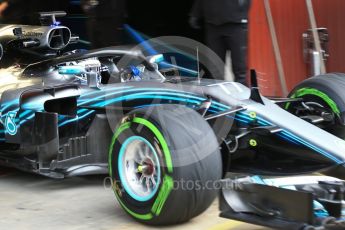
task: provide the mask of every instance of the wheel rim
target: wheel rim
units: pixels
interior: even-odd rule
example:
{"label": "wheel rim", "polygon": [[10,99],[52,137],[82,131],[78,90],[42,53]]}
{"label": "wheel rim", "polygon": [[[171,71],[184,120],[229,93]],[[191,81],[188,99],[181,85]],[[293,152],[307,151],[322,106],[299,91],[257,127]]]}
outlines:
{"label": "wheel rim", "polygon": [[152,199],[157,192],[160,184],[161,174],[160,164],[159,159],[157,153],[151,144],[144,137],[134,136],[129,138],[122,144],[119,155],[118,162],[119,177],[125,191],[134,199],[141,202],[144,202]]}

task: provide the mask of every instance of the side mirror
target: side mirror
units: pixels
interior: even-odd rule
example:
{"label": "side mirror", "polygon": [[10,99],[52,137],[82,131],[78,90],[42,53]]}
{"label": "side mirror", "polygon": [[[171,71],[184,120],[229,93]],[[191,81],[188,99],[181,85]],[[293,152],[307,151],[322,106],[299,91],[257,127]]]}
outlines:
{"label": "side mirror", "polygon": [[87,83],[90,88],[99,89],[100,81],[100,77],[98,73],[94,72],[88,72],[87,74],[86,72],[87,78]]}
{"label": "side mirror", "polygon": [[149,56],[147,57],[147,61],[152,64],[155,63],[159,63],[164,61],[164,56],[163,54],[159,54],[157,55]]}
{"label": "side mirror", "polygon": [[153,68],[157,71],[159,70],[159,65],[156,63],[152,63]]}
{"label": "side mirror", "polygon": [[100,81],[100,76],[97,72],[91,71],[87,72],[83,66],[62,66],[58,68],[58,73],[62,75],[71,75],[78,76],[83,75],[87,77],[87,83],[90,88],[95,88],[99,89],[100,84],[101,80]]}
{"label": "side mirror", "polygon": [[85,73],[85,68],[81,66],[61,66],[60,68],[59,66],[58,72],[59,74],[64,75],[80,75]]}

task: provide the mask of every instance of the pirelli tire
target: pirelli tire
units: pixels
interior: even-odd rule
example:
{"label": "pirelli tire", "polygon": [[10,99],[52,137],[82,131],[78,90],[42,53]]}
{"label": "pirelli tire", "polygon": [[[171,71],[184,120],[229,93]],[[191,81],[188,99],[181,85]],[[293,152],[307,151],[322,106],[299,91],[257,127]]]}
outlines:
{"label": "pirelli tire", "polygon": [[[345,121],[345,74],[337,73],[331,73],[313,77],[306,80],[301,83],[293,89],[289,96],[291,98],[302,98],[305,104],[315,106],[317,105],[322,107],[334,115],[334,120],[326,125],[320,127],[327,131],[343,139],[345,138],[345,131],[344,127]],[[284,108],[293,113],[295,113],[296,107],[294,107],[300,103],[287,103]]]}
{"label": "pirelli tire", "polygon": [[112,178],[114,192],[122,208],[132,217],[138,221],[150,225],[171,225],[185,222],[202,213],[210,206],[218,194],[219,184],[222,174],[222,167],[221,156],[217,139],[212,129],[206,121],[195,111],[186,107],[177,105],[162,105],[149,108],[138,109],[130,113],[119,126],[114,135],[111,143],[109,157],[110,174]]}

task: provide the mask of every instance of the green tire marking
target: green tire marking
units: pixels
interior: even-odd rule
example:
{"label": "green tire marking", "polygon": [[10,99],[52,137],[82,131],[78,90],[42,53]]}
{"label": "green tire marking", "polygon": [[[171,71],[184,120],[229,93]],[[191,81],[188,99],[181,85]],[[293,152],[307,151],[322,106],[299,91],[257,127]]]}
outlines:
{"label": "green tire marking", "polygon": [[[165,155],[167,169],[169,173],[173,173],[173,167],[171,155],[168,145],[163,135],[155,125],[148,121],[142,118],[134,118],[133,122],[143,125],[150,129],[155,135],[160,143],[163,149],[164,157]],[[155,201],[151,211],[157,216],[159,216],[163,208],[165,203],[173,188],[173,179],[169,176],[165,175],[162,187]],[[113,151],[114,145],[116,141],[120,134],[131,126],[132,122],[128,122],[121,125],[117,130],[112,139],[112,140],[109,152],[109,173],[111,177],[113,177],[112,172],[112,167],[111,162]],[[132,211],[126,207],[119,196],[115,190],[114,192],[116,197],[120,204],[127,213],[136,218],[142,220],[150,220],[154,217],[152,213],[144,214],[138,214]]]}
{"label": "green tire marking", "polygon": [[159,216],[163,208],[165,203],[173,188],[173,179],[169,176],[166,175],[164,178],[162,188],[159,193],[157,198],[151,210],[156,216]]}
{"label": "green tire marking", "polygon": [[[291,98],[295,98],[302,97],[306,95],[313,95],[319,97],[325,101],[332,110],[333,112],[339,116],[340,116],[341,113],[340,110],[334,100],[329,97],[328,95],[321,91],[313,88],[302,88],[298,90],[291,96]],[[285,108],[286,110],[290,108],[291,103],[287,103]]]}
{"label": "green tire marking", "polygon": [[109,157],[108,162],[109,174],[112,178],[113,175],[112,174],[112,166],[111,162],[112,156],[114,145],[117,139],[122,132],[129,128],[130,128],[131,124],[130,122],[125,122],[127,123],[122,124],[117,130],[114,135],[112,139],[111,145],[109,151]]}
{"label": "green tire marking", "polygon": [[[109,173],[111,177],[113,177],[112,172],[112,167],[111,162],[114,145],[119,135],[131,126],[131,122],[126,122],[119,127],[115,133],[112,139],[111,146],[109,152]],[[125,205],[121,200],[115,189],[114,192],[114,193],[118,201],[123,209],[129,214],[135,218],[139,219],[140,220],[151,220],[153,217],[152,213],[144,214],[138,214],[132,211],[128,208]]]}
{"label": "green tire marking", "polygon": [[116,192],[114,192],[116,197],[120,204],[126,212],[133,216],[134,217],[141,220],[151,220],[153,217],[152,213],[144,214],[138,214],[132,211],[125,206]]}
{"label": "green tire marking", "polygon": [[157,127],[147,120],[146,120],[142,118],[135,118],[134,117],[133,122],[141,124],[149,128],[155,135],[159,141],[163,149],[163,152],[165,156],[166,161],[166,165],[169,173],[172,173],[173,171],[173,167],[172,160],[169,148],[167,142],[166,142],[164,137]]}

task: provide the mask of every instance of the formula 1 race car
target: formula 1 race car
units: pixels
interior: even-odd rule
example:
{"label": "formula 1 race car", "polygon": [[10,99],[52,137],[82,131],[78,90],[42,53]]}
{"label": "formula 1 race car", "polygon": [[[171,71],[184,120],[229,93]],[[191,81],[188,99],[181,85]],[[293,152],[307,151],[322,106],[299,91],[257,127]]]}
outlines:
{"label": "formula 1 race car", "polygon": [[[345,75],[333,74],[309,79],[297,87],[288,98],[266,98],[259,93],[255,71],[251,71],[252,89],[237,83],[177,76],[167,76],[158,64],[164,59],[164,55],[145,57],[141,51],[115,47],[86,51],[61,52],[67,45],[78,40],[67,27],[61,26],[56,20],[56,16],[64,16],[63,12],[41,13],[42,26],[6,25],[0,26],[1,60],[0,92],[1,98],[0,164],[9,167],[58,179],[67,177],[109,173],[112,179],[114,192],[122,208],[135,219],[148,225],[169,225],[184,222],[204,212],[216,198],[221,186],[220,205],[222,217],[283,229],[345,229],[342,219],[344,215],[345,175],[345,115],[345,97],[342,87],[345,83]],[[317,172],[328,176],[290,177],[297,175]]]}

